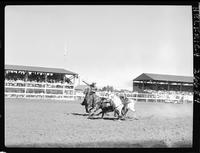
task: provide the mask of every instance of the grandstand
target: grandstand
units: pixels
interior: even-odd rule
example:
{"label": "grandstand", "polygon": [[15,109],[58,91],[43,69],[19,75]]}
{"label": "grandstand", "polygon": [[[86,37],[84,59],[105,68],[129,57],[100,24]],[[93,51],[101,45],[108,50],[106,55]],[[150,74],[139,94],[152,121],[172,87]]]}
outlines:
{"label": "grandstand", "polygon": [[74,99],[74,88],[75,80],[78,76],[79,75],[75,73],[64,69],[55,68],[37,67],[30,66],[12,65],[5,65],[5,97],[11,97],[17,98],[15,97],[28,98],[42,98],[46,99],[50,98],[61,99]]}
{"label": "grandstand", "polygon": [[142,74],[133,80],[133,92],[137,92],[138,93],[142,96],[145,95],[148,97],[156,97],[156,99],[160,99],[161,101],[168,102],[178,103],[189,102],[189,103],[193,101],[193,77],[185,76],[166,75],[158,74],[144,73]]}
{"label": "grandstand", "polygon": [[138,89],[141,93],[141,91],[150,90],[161,91],[159,90],[168,91],[178,91],[183,92],[181,91],[189,92],[193,92],[193,77],[185,76],[168,75],[154,74],[146,73],[144,73],[142,74],[133,80],[133,91],[137,91]]}

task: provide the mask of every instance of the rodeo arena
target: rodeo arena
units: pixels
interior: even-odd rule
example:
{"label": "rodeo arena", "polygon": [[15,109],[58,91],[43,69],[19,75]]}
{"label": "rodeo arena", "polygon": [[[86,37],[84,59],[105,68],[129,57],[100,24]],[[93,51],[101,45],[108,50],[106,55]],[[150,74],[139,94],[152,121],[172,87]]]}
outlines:
{"label": "rodeo arena", "polygon": [[159,74],[143,73],[132,80],[132,91],[101,91],[96,83],[83,81],[84,84],[78,84],[74,83],[79,79],[79,74],[71,71],[60,68],[52,68],[16,65],[5,65],[5,145],[8,147],[99,147],[131,147],[135,148],[180,147],[192,147],[193,89],[193,77],[185,76],[167,75]]}

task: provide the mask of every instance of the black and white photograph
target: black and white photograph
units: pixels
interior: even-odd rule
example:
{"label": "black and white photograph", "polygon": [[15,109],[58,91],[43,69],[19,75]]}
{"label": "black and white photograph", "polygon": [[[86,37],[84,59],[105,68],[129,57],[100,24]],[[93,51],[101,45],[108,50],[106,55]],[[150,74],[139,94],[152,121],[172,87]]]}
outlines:
{"label": "black and white photograph", "polygon": [[194,93],[193,85],[194,81],[193,54],[193,18],[191,5],[6,5],[5,10],[5,52],[4,75],[5,143],[5,147],[30,148],[191,148],[193,144],[193,103]]}

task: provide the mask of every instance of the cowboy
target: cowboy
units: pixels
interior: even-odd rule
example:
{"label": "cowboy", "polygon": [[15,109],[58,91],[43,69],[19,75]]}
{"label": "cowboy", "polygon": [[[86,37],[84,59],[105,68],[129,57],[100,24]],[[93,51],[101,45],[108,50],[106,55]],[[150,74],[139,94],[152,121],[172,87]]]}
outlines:
{"label": "cowboy", "polygon": [[89,86],[90,87],[86,89],[88,90],[84,90],[87,91],[85,93],[85,97],[82,103],[81,104],[81,105],[85,105],[87,97],[90,96],[92,97],[92,104],[93,108],[94,106],[95,97],[94,96],[97,90],[96,85],[96,83],[88,84],[87,82],[83,81],[85,84]]}
{"label": "cowboy", "polygon": [[97,89],[96,87],[96,83],[93,83],[89,85],[90,87],[90,94],[92,94],[96,93]]}
{"label": "cowboy", "polygon": [[95,94],[97,90],[96,83],[93,83],[89,85],[90,89],[89,90],[89,94],[92,98],[92,107],[94,107],[95,101]]}

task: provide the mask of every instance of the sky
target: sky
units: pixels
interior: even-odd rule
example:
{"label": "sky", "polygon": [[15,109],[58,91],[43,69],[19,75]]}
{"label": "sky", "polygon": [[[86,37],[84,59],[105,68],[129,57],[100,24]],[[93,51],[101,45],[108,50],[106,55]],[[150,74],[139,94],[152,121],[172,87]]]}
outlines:
{"label": "sky", "polygon": [[80,84],[84,80],[89,83],[96,82],[97,87],[101,87],[110,85],[117,89],[125,89],[132,90],[132,80],[143,73],[151,73],[175,75],[193,76],[193,49],[192,26],[192,10],[191,6],[176,6],[158,5],[154,6],[130,5],[54,5],[48,6],[32,5],[14,6],[10,5],[5,7],[5,64],[32,66],[37,66],[55,68],[63,68],[78,73],[80,77]]}

